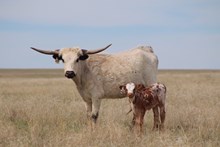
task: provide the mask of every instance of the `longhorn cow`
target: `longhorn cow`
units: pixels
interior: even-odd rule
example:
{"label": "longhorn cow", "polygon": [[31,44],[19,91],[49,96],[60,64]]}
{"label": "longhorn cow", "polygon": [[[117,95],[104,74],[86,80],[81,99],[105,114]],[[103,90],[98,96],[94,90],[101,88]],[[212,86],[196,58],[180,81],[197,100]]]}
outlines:
{"label": "longhorn cow", "polygon": [[111,44],[103,48],[94,50],[89,50],[77,48],[65,48],[58,50],[45,50],[37,49],[32,47],[30,48],[36,51],[48,55],[52,55],[56,62],[63,61],[64,65],[64,73],[66,77],[74,81],[79,92],[86,105],[87,115],[90,120],[95,124],[97,120],[101,103],[101,99],[108,98],[122,98],[127,96],[122,94],[118,88],[121,85],[123,85],[129,82],[141,83],[147,86],[156,82],[157,73],[158,65],[158,61],[157,57],[150,46],[141,46],[127,51],[112,55],[110,54],[96,54],[107,49]]}

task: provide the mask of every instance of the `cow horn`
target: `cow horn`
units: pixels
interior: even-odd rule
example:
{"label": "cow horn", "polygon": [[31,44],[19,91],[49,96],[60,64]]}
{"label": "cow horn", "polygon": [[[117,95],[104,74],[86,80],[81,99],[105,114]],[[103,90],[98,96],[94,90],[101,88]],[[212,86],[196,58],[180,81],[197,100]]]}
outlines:
{"label": "cow horn", "polygon": [[87,50],[83,49],[83,53],[86,54],[95,54],[103,51],[110,47],[112,44],[109,44],[109,45],[103,48],[99,49],[91,50]]}
{"label": "cow horn", "polygon": [[46,54],[49,55],[58,55],[59,54],[59,50],[57,50],[51,51],[38,49],[32,47],[30,48],[40,53]]}

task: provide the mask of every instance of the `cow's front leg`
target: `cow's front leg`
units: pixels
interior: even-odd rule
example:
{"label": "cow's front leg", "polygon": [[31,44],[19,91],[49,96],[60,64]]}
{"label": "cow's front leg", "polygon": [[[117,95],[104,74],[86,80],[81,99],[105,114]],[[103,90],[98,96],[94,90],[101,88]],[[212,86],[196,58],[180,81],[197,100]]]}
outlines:
{"label": "cow's front leg", "polygon": [[101,104],[101,99],[97,98],[93,98],[92,101],[92,113],[91,118],[94,125],[96,124],[98,118],[100,106]]}
{"label": "cow's front leg", "polygon": [[87,113],[88,125],[92,126],[90,125],[93,125],[91,123],[92,109],[92,102],[85,102],[86,109]]}
{"label": "cow's front leg", "polygon": [[91,117],[92,109],[92,102],[85,102],[85,105],[87,113],[87,118],[90,118]]}

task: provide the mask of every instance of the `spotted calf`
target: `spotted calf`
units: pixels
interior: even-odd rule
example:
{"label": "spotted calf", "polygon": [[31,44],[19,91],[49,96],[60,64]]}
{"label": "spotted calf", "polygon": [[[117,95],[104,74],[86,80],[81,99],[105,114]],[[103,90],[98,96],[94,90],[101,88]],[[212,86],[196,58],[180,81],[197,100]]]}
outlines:
{"label": "spotted calf", "polygon": [[164,84],[158,83],[152,84],[152,85],[148,87],[144,87],[144,85],[140,84],[129,83],[127,84],[119,87],[121,91],[119,91],[123,94],[127,94],[129,98],[129,102],[131,103],[131,108],[133,111],[133,117],[132,124],[136,126],[134,127],[137,128],[139,132],[142,132],[142,128],[144,117],[146,110],[148,110],[153,109],[154,117],[154,124],[153,129],[158,129],[163,130],[164,128],[165,114],[165,106],[166,92],[166,88]]}

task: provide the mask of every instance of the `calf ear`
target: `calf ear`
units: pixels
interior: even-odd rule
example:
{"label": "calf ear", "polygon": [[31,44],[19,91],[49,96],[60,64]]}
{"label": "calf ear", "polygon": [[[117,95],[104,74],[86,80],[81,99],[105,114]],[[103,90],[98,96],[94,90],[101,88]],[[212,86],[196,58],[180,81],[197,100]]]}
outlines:
{"label": "calf ear", "polygon": [[122,89],[124,87],[121,85],[120,84],[119,89]]}

